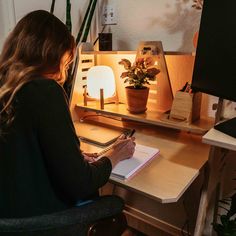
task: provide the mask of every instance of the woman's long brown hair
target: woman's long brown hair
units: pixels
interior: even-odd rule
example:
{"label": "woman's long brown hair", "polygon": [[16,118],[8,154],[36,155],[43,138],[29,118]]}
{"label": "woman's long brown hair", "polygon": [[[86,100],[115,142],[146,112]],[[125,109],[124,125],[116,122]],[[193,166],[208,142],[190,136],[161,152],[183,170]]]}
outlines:
{"label": "woman's long brown hair", "polygon": [[[60,62],[63,56],[67,51],[72,59],[75,45],[74,40],[67,28],[58,18],[46,11],[42,10],[38,10],[28,14],[19,21],[8,37],[4,45],[0,58],[0,128],[11,123],[14,118],[14,114],[13,99],[18,90],[26,83],[36,78],[45,74],[61,74]],[[59,78],[58,76],[57,83],[63,83],[64,78]]]}

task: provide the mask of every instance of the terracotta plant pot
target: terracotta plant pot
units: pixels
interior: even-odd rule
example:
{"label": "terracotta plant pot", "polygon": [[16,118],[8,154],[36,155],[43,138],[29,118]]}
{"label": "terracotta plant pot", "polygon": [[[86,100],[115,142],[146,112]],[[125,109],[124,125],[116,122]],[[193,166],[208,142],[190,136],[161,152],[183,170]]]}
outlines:
{"label": "terracotta plant pot", "polygon": [[140,89],[136,89],[132,86],[128,86],[124,89],[126,89],[127,107],[128,105],[127,110],[131,113],[136,114],[145,112],[147,109],[146,105],[147,105],[148,96],[149,92],[149,88],[147,87],[142,88]]}

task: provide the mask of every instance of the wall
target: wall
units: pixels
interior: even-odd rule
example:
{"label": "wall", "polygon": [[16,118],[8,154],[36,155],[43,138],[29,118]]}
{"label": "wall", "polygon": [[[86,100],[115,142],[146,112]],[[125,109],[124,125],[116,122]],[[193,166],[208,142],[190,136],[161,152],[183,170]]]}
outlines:
{"label": "wall", "polygon": [[[2,24],[0,24],[0,49],[1,51],[1,46],[3,43],[3,41],[5,37],[5,25],[6,25],[4,21],[4,17],[3,14],[2,14],[0,14],[0,22],[2,22]],[[0,0],[0,7],[1,11],[0,9],[1,13],[2,13],[3,10],[3,0]]]}
{"label": "wall", "polygon": [[159,40],[163,42],[164,51],[171,51],[192,52],[194,49],[192,43],[193,34],[198,30],[199,26],[201,11],[192,8],[192,0],[167,0],[163,1],[151,0],[146,1],[140,0],[108,0],[108,3],[114,5],[117,13],[118,22],[117,26],[112,26],[111,29],[114,39],[114,49],[125,50],[136,50],[139,41],[145,40],[148,41],[152,40],[155,41]]}
{"label": "wall", "polygon": [[13,28],[15,24],[15,14],[13,0],[7,0],[9,1],[4,0],[0,0],[0,23],[1,21],[0,28],[0,51],[1,53],[2,46],[4,42],[4,41],[8,34]]}
{"label": "wall", "polygon": [[[192,8],[192,0],[167,0],[163,1],[151,0],[146,1],[138,0],[98,0],[98,5],[96,14],[98,19],[94,26],[100,31],[102,27],[101,22],[101,18],[103,6],[107,4],[112,4],[115,8],[117,14],[118,24],[114,26],[109,26],[105,29],[113,33],[113,50],[136,50],[139,41],[144,40],[162,40],[165,51],[180,51],[191,52],[194,50],[192,44],[192,39],[194,32],[199,28],[200,14],[202,12]],[[6,14],[10,11],[5,9],[7,9],[10,2],[14,2],[16,22],[27,13],[33,10],[40,9],[50,10],[51,0],[19,0],[0,0],[0,20],[4,19],[4,23],[1,27],[9,27],[9,23]],[[76,35],[79,29],[88,1],[86,0],[71,0],[72,10],[73,34]],[[55,7],[55,15],[65,22],[66,8],[66,0],[57,0]],[[10,29],[4,30],[0,28],[0,32],[4,32],[1,37],[0,46]]]}
{"label": "wall", "polygon": [[[0,51],[4,41],[7,36],[14,26],[16,22],[20,19],[26,14],[31,11],[39,9],[50,10],[51,0],[40,0],[42,1],[34,0],[0,0],[0,22],[3,22],[0,25]],[[79,29],[80,23],[81,25],[83,15],[87,7],[87,0],[71,0],[72,8],[71,12],[72,16],[73,30],[72,34],[76,35]],[[66,0],[57,0],[55,5],[54,14],[64,22],[66,18]],[[94,24],[96,25],[96,21],[94,21]]]}
{"label": "wall", "polygon": [[[26,14],[31,11],[39,9],[50,10],[51,2],[51,0],[40,0],[42,1],[34,0],[14,0],[15,5],[16,19],[17,21],[21,18]],[[87,0],[71,0],[72,7],[71,12],[73,28],[73,33],[75,36],[77,32],[82,21],[82,18],[87,6]],[[60,19],[64,22],[65,22],[66,18],[66,1],[64,0],[56,0],[54,11],[54,14]]]}

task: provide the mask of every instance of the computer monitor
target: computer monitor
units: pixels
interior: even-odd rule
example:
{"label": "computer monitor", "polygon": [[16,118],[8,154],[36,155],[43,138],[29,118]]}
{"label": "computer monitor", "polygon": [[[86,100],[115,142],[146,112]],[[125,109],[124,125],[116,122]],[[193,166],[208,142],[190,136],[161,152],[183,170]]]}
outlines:
{"label": "computer monitor", "polygon": [[236,0],[230,0],[218,2],[210,0],[205,0],[204,3],[202,12],[200,28],[193,75],[192,86],[195,90],[199,91],[233,101],[236,101],[236,13],[235,15],[236,4]]}
{"label": "computer monitor", "polygon": [[[236,0],[228,0],[219,2],[211,0],[204,0],[200,26],[199,35],[194,68],[192,82],[192,87],[194,91],[198,91],[216,96],[225,99],[236,101],[236,13],[235,15],[236,4]],[[228,121],[227,130],[231,130],[231,135],[233,134],[236,138],[236,131],[235,122],[231,121]],[[221,131],[225,131],[223,128]]]}

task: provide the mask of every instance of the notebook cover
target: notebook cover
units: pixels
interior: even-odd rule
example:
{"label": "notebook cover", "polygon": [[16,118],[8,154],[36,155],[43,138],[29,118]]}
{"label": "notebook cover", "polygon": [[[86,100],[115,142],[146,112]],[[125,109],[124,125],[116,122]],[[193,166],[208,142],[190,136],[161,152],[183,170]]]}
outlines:
{"label": "notebook cover", "polygon": [[214,126],[215,129],[224,133],[235,138],[236,138],[236,117],[234,118],[233,118],[229,120],[222,122]]}
{"label": "notebook cover", "polygon": [[76,131],[77,136],[83,141],[88,142],[89,142],[102,146],[106,146],[112,143],[122,134],[128,132],[126,129],[124,129],[116,127],[106,127],[104,126],[87,123],[83,123],[75,122],[74,124]]}

